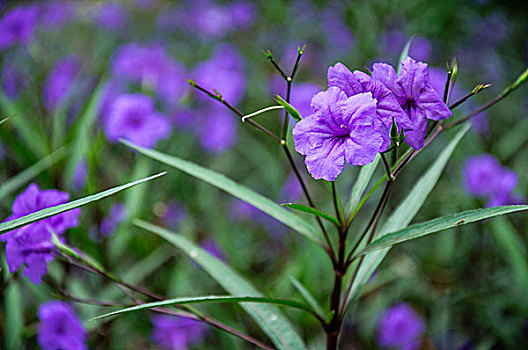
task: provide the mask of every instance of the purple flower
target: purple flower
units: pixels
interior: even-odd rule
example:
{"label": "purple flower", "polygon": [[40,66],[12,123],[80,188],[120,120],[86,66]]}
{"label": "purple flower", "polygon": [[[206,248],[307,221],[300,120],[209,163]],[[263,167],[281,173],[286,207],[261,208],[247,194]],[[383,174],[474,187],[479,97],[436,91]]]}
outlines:
{"label": "purple flower", "polygon": [[50,301],[43,304],[39,307],[38,314],[40,321],[37,339],[41,348],[45,350],[54,350],[58,349],[67,350],[79,350],[86,349],[87,334],[83,326],[81,321],[75,313],[72,307],[65,302],[59,301]]}
{"label": "purple flower", "polygon": [[187,349],[191,346],[199,343],[204,339],[207,329],[202,323],[191,319],[161,315],[152,316],[152,321],[154,328],[152,332],[152,340],[159,346],[168,350],[183,350]]}
{"label": "purple flower", "polygon": [[[236,104],[242,100],[245,91],[246,83],[243,68],[243,59],[236,50],[235,48],[229,45],[220,45],[215,50],[211,58],[207,61],[200,63],[193,71],[191,75],[197,83],[206,89],[212,91],[215,89],[228,101],[232,104]],[[196,96],[201,99],[210,102],[209,98],[200,93]]]}
{"label": "purple flower", "polygon": [[28,83],[28,79],[26,75],[22,74],[14,65],[7,63],[3,66],[2,73],[2,88],[7,97],[11,99],[16,99],[20,91],[26,87]]}
{"label": "purple flower", "polygon": [[185,80],[185,71],[182,65],[176,62],[169,57],[164,47],[159,45],[143,46],[135,43],[131,43],[123,46],[118,50],[112,64],[112,71],[116,78],[122,80],[129,81],[147,86],[157,92],[162,100],[170,106],[175,106],[181,98],[188,85]]}
{"label": "purple flower", "polygon": [[116,31],[122,29],[128,20],[128,12],[123,4],[119,1],[107,1],[97,6],[94,14],[95,18],[95,22],[99,25],[110,30]]}
{"label": "purple flower", "polygon": [[63,103],[67,97],[71,97],[73,91],[72,86],[76,77],[79,73],[81,69],[81,63],[78,57],[74,55],[70,55],[63,58],[56,62],[54,66],[49,73],[45,80],[43,90],[43,100],[48,111],[53,111]]}
{"label": "purple flower", "polygon": [[160,215],[163,226],[173,229],[177,227],[185,218],[187,216],[187,212],[184,206],[180,201],[176,200],[170,200],[166,205],[162,205]]}
{"label": "purple flower", "polygon": [[303,192],[302,188],[297,177],[292,170],[288,176],[281,190],[279,197],[279,202],[296,202],[301,196]]}
{"label": "purple flower", "polygon": [[377,342],[380,347],[387,348],[405,350],[419,350],[421,343],[420,336],[425,332],[425,324],[421,317],[417,315],[412,307],[406,303],[400,303],[393,306],[384,312],[379,321],[377,327]]}
{"label": "purple flower", "polygon": [[205,239],[200,245],[202,249],[203,249],[211,255],[220,260],[224,260],[224,253],[220,247],[217,243],[210,239]]}
{"label": "purple flower", "polygon": [[123,94],[115,98],[110,108],[109,114],[106,118],[105,129],[106,138],[111,142],[116,142],[121,138],[127,139],[136,144],[145,147],[151,148],[160,140],[165,139],[169,135],[171,130],[170,121],[163,115],[155,111],[154,101],[150,97],[139,94]]}
{"label": "purple flower", "polygon": [[75,167],[73,175],[71,181],[71,185],[72,187],[75,191],[79,191],[83,189],[86,183],[86,179],[88,174],[87,164],[85,160],[81,158],[77,163]]}
{"label": "purple flower", "polygon": [[286,226],[285,226],[274,219],[267,214],[248,203],[238,199],[231,202],[228,215],[233,222],[247,222],[257,227],[261,227],[272,236],[277,237],[286,232]]}
{"label": "purple flower", "polygon": [[215,106],[215,107],[203,110],[204,117],[202,122],[197,124],[196,128],[203,148],[208,151],[214,153],[222,153],[224,152],[235,144],[237,137],[237,122],[229,112],[227,109]]}
{"label": "purple flower", "polygon": [[128,216],[126,206],[122,203],[116,203],[111,206],[108,215],[103,218],[100,225],[99,232],[103,237],[107,237],[113,234],[119,224],[126,220],[127,216]]}
{"label": "purple flower", "polygon": [[337,63],[336,65],[329,68],[327,76],[329,87],[335,86],[342,90],[348,98],[360,93],[369,92],[371,93],[376,102],[376,126],[380,129],[383,138],[383,142],[380,148],[381,152],[385,151],[390,145],[390,137],[389,132],[392,122],[393,117],[399,129],[403,127],[406,132],[413,129],[412,125],[408,117],[404,112],[396,99],[390,91],[380,82],[366,74],[357,70],[352,73],[346,66],[341,63]]}
{"label": "purple flower", "polygon": [[69,21],[75,16],[76,4],[71,1],[52,1],[43,5],[42,10],[41,19],[41,23],[46,27],[53,29],[57,29],[61,28]]}
{"label": "purple flower", "polygon": [[376,115],[376,101],[370,92],[357,94],[349,97],[340,89],[336,87],[330,87],[326,91],[318,93],[312,100],[312,114],[298,122],[293,131],[295,146],[296,151],[306,156],[305,162],[310,173],[315,179],[324,179],[332,182],[341,172],[345,163],[356,165],[364,165],[373,161],[383,142],[383,135],[375,125]]}
{"label": "purple flower", "polygon": [[428,65],[422,62],[417,62],[408,56],[402,63],[402,67],[399,77],[392,66],[382,63],[373,64],[372,77],[381,82],[393,93],[402,108],[408,115],[413,127],[411,131],[406,132],[407,137],[406,142],[415,149],[420,149],[423,147],[427,125],[427,119],[438,121],[451,117],[452,113],[431,85],[429,80]]}
{"label": "purple flower", "polygon": [[[23,274],[36,284],[40,284],[41,278],[46,272],[48,263],[53,259],[54,246],[51,242],[51,237],[50,229],[59,236],[63,235],[66,229],[77,226],[80,209],[74,209],[23,227],[0,236],[0,240],[6,242],[6,258],[10,273],[12,273],[24,265]],[[64,203],[69,200],[69,194],[56,190],[40,190],[36,184],[32,183],[27,189],[16,198],[12,206],[12,215],[8,217],[6,221],[10,221],[46,208]]]}
{"label": "purple flower", "polygon": [[465,162],[464,171],[465,188],[469,195],[486,197],[488,201],[487,206],[498,206],[508,204],[514,204],[520,200],[513,195],[512,192],[518,181],[518,177],[513,171],[501,166],[497,159],[493,156],[489,154],[483,154],[475,157],[471,157]]}
{"label": "purple flower", "polygon": [[37,5],[29,4],[31,5],[20,5],[7,12],[0,20],[0,49],[4,49],[14,44],[27,42],[31,38],[38,19],[39,9]]}

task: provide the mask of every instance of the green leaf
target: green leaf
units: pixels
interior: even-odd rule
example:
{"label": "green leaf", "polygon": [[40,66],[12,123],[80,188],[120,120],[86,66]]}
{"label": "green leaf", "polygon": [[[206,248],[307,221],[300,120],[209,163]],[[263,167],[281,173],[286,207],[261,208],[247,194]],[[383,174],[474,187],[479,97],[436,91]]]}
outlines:
{"label": "green leaf", "polygon": [[[214,257],[201,248],[188,240],[181,235],[171,232],[162,228],[140,220],[135,220],[134,224],[161,237],[180,249],[198,264],[228,292],[233,295],[244,295],[250,297],[264,297],[252,285],[222,261]],[[291,324],[276,306],[271,305],[242,303],[241,306],[256,322],[272,341],[277,348],[282,349],[305,349],[306,347],[301,339]]]}
{"label": "green leaf", "polygon": [[381,157],[380,154],[377,154],[373,162],[369,164],[362,167],[352,190],[350,199],[346,208],[349,218],[355,210],[360,201],[362,195],[366,189],[377,167]]}
{"label": "green leaf", "polygon": [[5,118],[0,120],[0,125],[4,124],[3,123],[7,121],[15,115],[11,115],[6,117]]}
{"label": "green leaf", "polygon": [[404,47],[399,57],[398,66],[397,64],[396,71],[398,75],[399,75],[401,68],[401,63],[407,58],[410,47],[414,38],[414,36],[412,36],[407,42]]}
{"label": "green leaf", "polygon": [[491,227],[491,233],[497,243],[498,247],[502,250],[504,258],[511,266],[514,278],[518,284],[517,286],[520,293],[524,293],[528,292],[528,262],[526,252],[526,246],[521,237],[509,220],[505,217],[499,217],[489,223]]}
{"label": "green leaf", "polygon": [[223,296],[210,296],[188,297],[184,297],[164,300],[162,301],[147,303],[122,309],[95,317],[90,320],[91,321],[122,314],[142,310],[175,305],[211,303],[259,303],[280,305],[302,310],[313,314],[313,311],[305,305],[291,300],[276,299],[261,297],[238,296],[221,295]]}
{"label": "green leaf", "polygon": [[125,140],[121,140],[122,143],[147,156],[160,162],[180,170],[188,174],[214,186],[250,204],[291,228],[312,241],[322,245],[320,238],[316,235],[316,231],[315,227],[271,200],[221,174],[193,163],[174,156],[170,156],[157,151],[141,147],[133,144]]}
{"label": "green leaf", "polygon": [[[45,157],[48,152],[48,145],[47,140],[43,133],[39,132],[43,130],[42,124],[37,127],[31,122],[28,118],[19,108],[15,103],[11,101],[0,91],[0,108],[8,115],[16,115],[8,125],[13,125],[20,135],[22,140],[38,159]],[[42,123],[42,119],[38,121]]]}
{"label": "green leaf", "polygon": [[[23,314],[22,294],[19,287],[16,283],[10,283],[5,290],[5,298],[2,303],[4,307],[4,311],[5,321],[4,325],[5,337],[5,345],[6,349],[18,349],[23,348],[22,333],[24,325]],[[15,282],[13,279],[11,282]]]}
{"label": "green leaf", "polygon": [[303,119],[297,109],[292,106],[291,104],[284,100],[281,96],[277,95],[276,96],[276,101],[282,106],[283,106],[290,116],[292,116],[296,122],[298,122]]}
{"label": "green leaf", "polygon": [[320,217],[336,225],[336,226],[340,226],[338,219],[334,217],[327,213],[321,211],[317,209],[307,206],[299,204],[291,203],[282,203],[281,206],[293,209],[316,216]]}
{"label": "green leaf", "polygon": [[[404,200],[397,206],[395,211],[385,221],[385,223],[377,233],[374,238],[376,240],[390,233],[405,228],[412,220],[416,215],[437,182],[451,156],[459,142],[469,129],[471,124],[466,123],[444,149],[431,166],[420,178]],[[390,247],[366,254],[366,255],[360,268],[353,282],[351,292],[348,297],[347,303],[356,296],[359,290],[369,279],[381,263],[390,250]]]}
{"label": "green leaf", "polygon": [[0,187],[0,200],[4,199],[7,196],[17,190],[32,179],[42,172],[50,167],[58,161],[65,157],[68,152],[66,147],[63,147],[34,164],[3,183]]}
{"label": "green leaf", "polygon": [[471,210],[430,220],[430,221],[420,223],[412,225],[404,229],[391,233],[387,234],[381,238],[373,242],[356,255],[358,256],[364,255],[369,252],[374,251],[393,246],[400,243],[440,231],[467,224],[483,220],[489,218],[514,212],[528,210],[528,205],[514,205],[512,206],[506,206],[478,209]]}
{"label": "green leaf", "polygon": [[2,234],[32,223],[61,213],[107,197],[124,190],[137,185],[154,179],[166,174],[166,171],[158,174],[131,182],[117,187],[112,188],[102,192],[79,199],[52,207],[46,208],[36,212],[11,221],[0,223],[0,234]]}
{"label": "green leaf", "polygon": [[323,319],[325,318],[325,313],[323,308],[322,307],[313,296],[306,288],[303,284],[294,277],[293,276],[289,276],[289,278],[291,282],[295,288],[306,302],[310,305],[315,312],[316,313]]}
{"label": "green leaf", "polygon": [[93,139],[93,127],[97,120],[99,107],[104,85],[102,79],[90,98],[83,113],[79,117],[75,125],[75,129],[72,131],[73,135],[73,140],[72,153],[67,162],[66,167],[66,175],[67,183],[70,183],[74,175],[75,168],[79,161],[87,158],[86,156],[90,149],[90,146]]}

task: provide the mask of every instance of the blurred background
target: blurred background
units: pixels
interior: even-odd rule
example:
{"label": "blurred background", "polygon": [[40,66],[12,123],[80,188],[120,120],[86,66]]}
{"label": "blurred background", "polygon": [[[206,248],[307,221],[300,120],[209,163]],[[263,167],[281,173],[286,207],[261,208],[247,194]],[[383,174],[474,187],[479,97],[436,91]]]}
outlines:
{"label": "blurred background", "polygon": [[[287,276],[297,277],[323,305],[327,305],[334,274],[323,252],[265,214],[204,183],[136,154],[117,141],[120,136],[211,168],[246,185],[280,203],[306,203],[279,147],[246,125],[222,105],[191,89],[186,78],[210,89],[215,89],[246,114],[274,104],[274,94],[285,95],[286,84],[263,54],[267,49],[286,72],[292,70],[298,46],[307,45],[292,91],[292,103],[304,115],[309,114],[312,95],[326,88],[326,69],[340,60],[350,68],[366,71],[379,60],[395,65],[406,42],[414,35],[409,55],[429,64],[432,84],[443,92],[447,63],[456,57],[459,73],[450,101],[455,101],[483,82],[493,85],[456,110],[456,119],[495,96],[525,68],[528,61],[528,3],[524,1],[386,0],[366,1],[224,1],[202,0],[174,1],[150,0],[110,1],[0,1],[1,117],[17,115],[0,126],[0,183],[26,172],[0,194],[0,216],[7,219],[14,199],[33,181],[43,189],[58,189],[78,198],[166,169],[168,176],[82,208],[79,226],[66,232],[67,243],[88,253],[117,275],[168,297],[224,293],[206,273],[166,242],[131,225],[131,218],[140,217],[193,240],[243,274],[267,296],[300,299]],[[528,343],[528,221],[524,213],[450,230],[395,247],[349,311],[343,331],[342,349],[378,349],[382,319],[393,305],[409,305],[423,328],[423,349],[517,349]],[[504,168],[514,172],[518,180],[510,195],[521,203],[528,195],[528,94],[526,86],[475,119],[473,128],[461,143],[415,222],[490,204],[467,189],[464,167],[469,158],[491,153]],[[45,301],[61,298],[46,282],[35,286],[19,273],[8,274],[2,249],[2,267],[0,335],[4,348],[37,348],[37,308]],[[89,349],[142,349],[171,348],[154,336],[163,325],[145,311],[98,323],[86,320],[109,309],[77,303],[72,304],[89,332]],[[54,260],[48,267],[48,277],[72,294],[84,298],[124,300],[123,294],[104,280]],[[423,152],[400,177],[386,211],[390,212],[450,139],[444,135]],[[200,332],[182,332],[190,349],[244,349],[250,347],[235,337],[205,326]],[[209,305],[202,308],[209,314],[260,339],[266,338],[238,305]],[[324,341],[317,321],[297,311],[284,310],[311,347],[319,348]],[[126,131],[117,109],[147,110],[153,124],[145,125],[139,135]],[[326,184],[304,176],[323,210],[333,210]],[[349,165],[336,182],[343,201],[347,200],[358,169]],[[282,112],[272,112],[254,118],[271,130],[280,131]],[[350,232],[359,233],[376,203],[376,195],[361,211]],[[305,169],[302,157],[293,155],[300,168]],[[165,331],[181,332],[183,325]],[[380,166],[374,180],[384,174]]]}

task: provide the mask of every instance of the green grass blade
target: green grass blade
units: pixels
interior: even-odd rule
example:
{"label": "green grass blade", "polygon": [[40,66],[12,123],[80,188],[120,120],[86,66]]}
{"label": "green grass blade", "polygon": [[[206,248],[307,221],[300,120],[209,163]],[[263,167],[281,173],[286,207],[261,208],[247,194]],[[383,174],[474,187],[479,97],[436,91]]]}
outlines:
{"label": "green grass blade", "polygon": [[193,163],[174,156],[170,156],[157,151],[141,147],[121,139],[122,143],[144,155],[165,164],[175,168],[214,186],[250,204],[276,219],[312,241],[322,245],[320,238],[316,235],[316,231],[315,227],[291,212],[282,207],[278,204],[243,185],[237,183],[231,179],[221,174]]}
{"label": "green grass blade", "polygon": [[[135,220],[134,224],[159,236],[180,249],[198,264],[229,293],[232,295],[244,295],[250,297],[264,297],[252,285],[226,264],[220,260],[212,256],[204,250],[180,235],[164,229],[158,226],[139,220]],[[305,349],[306,347],[301,339],[289,321],[276,306],[271,305],[242,303],[241,306],[256,322],[266,334],[277,348],[282,349]]]}
{"label": "green grass blade", "polygon": [[410,240],[425,236],[429,234],[459,226],[479,221],[497,216],[520,211],[528,210],[528,205],[515,205],[511,206],[506,206],[478,209],[471,210],[451,215],[438,218],[428,221],[416,224],[395,232],[387,234],[379,239],[373,242],[356,255],[359,256],[364,255],[369,252],[374,251],[393,246],[400,243]]}
{"label": "green grass blade", "polygon": [[292,276],[288,276],[291,282],[295,288],[306,302],[310,305],[315,312],[316,313],[323,319],[325,318],[325,313],[323,308],[322,307],[313,296],[302,283]]}
{"label": "green grass blade", "polygon": [[381,156],[378,154],[372,163],[369,164],[362,167],[360,172],[355,183],[351,193],[350,199],[346,207],[345,212],[348,213],[349,218],[355,210],[360,201],[362,196],[366,189],[379,163]]}
{"label": "green grass blade", "polygon": [[63,147],[53,153],[42,159],[30,167],[25,169],[21,172],[13,177],[4,182],[0,187],[0,200],[4,199],[10,194],[17,190],[32,179],[42,172],[50,167],[57,162],[65,157],[68,152],[66,147]]}
{"label": "green grass blade", "polygon": [[166,171],[158,174],[131,182],[117,187],[112,188],[102,192],[79,199],[52,207],[43,209],[39,211],[11,221],[0,223],[0,234],[13,230],[32,223],[61,213],[102,199],[129,188],[154,179],[166,174]]}
{"label": "green grass blade", "polygon": [[414,36],[412,36],[407,42],[404,47],[399,57],[398,66],[397,64],[396,70],[397,74],[399,74],[401,69],[401,63],[407,58],[410,48],[411,45],[414,38]]}
{"label": "green grass blade", "polygon": [[[427,171],[419,180],[407,196],[396,208],[392,215],[386,219],[384,224],[374,238],[376,240],[390,233],[405,228],[417,214],[440,177],[447,163],[459,142],[469,129],[471,125],[467,122],[458,132],[455,136],[444,149]],[[369,279],[381,263],[389,251],[390,247],[367,254],[353,282],[351,292],[348,298],[347,303],[356,296],[359,290]]]}
{"label": "green grass blade", "polygon": [[338,219],[329,214],[314,208],[299,204],[291,203],[283,203],[285,204],[280,204],[284,207],[290,208],[305,213],[320,217],[338,226],[340,226]]}
{"label": "green grass blade", "polygon": [[210,303],[259,303],[279,305],[299,309],[310,313],[314,313],[310,308],[303,304],[290,300],[276,299],[261,297],[237,296],[221,295],[223,296],[210,296],[188,297],[169,299],[162,301],[147,303],[126,308],[121,309],[113,312],[108,313],[92,318],[91,321],[122,314],[136,311],[152,309],[153,308],[177,305]]}

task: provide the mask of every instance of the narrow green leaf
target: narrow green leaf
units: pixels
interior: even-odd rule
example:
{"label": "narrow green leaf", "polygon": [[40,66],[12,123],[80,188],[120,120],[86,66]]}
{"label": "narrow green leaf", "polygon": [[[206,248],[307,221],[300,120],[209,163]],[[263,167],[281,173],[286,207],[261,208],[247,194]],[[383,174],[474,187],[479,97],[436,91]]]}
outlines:
{"label": "narrow green leaf", "polygon": [[528,261],[526,251],[526,246],[520,235],[510,221],[505,217],[500,217],[489,222],[491,229],[491,234],[497,243],[498,247],[502,250],[504,258],[511,266],[512,270],[512,274],[517,283],[517,287],[520,292],[526,294],[528,291]]}
{"label": "narrow green leaf", "polygon": [[[139,220],[134,220],[134,224],[161,237],[180,249],[198,264],[229,293],[233,295],[244,295],[250,297],[264,297],[250,283],[222,261],[214,257],[201,248],[180,235],[164,229],[158,226]],[[277,348],[282,349],[305,349],[306,347],[301,339],[289,321],[276,306],[271,305],[257,304],[241,303],[241,307],[251,316],[272,341]]]}
{"label": "narrow green leaf", "polygon": [[[5,298],[3,302],[5,321],[4,325],[5,337],[5,345],[6,349],[18,349],[23,348],[22,333],[24,325],[22,295],[18,284],[14,283],[10,283],[5,290]],[[13,279],[12,282],[16,282]]]}
{"label": "narrow green leaf", "polygon": [[357,256],[364,255],[369,252],[374,251],[393,246],[400,243],[440,231],[497,216],[520,211],[528,210],[528,205],[515,205],[511,206],[505,206],[470,210],[463,212],[430,220],[430,221],[420,223],[412,225],[406,228],[386,235],[368,245],[367,247],[357,254]]}
{"label": "narrow green leaf", "polygon": [[0,125],[1,125],[5,122],[7,121],[15,115],[11,115],[4,118],[5,119],[0,120]]}
{"label": "narrow green leaf", "polygon": [[316,216],[318,216],[338,226],[340,226],[338,219],[334,217],[329,214],[313,208],[311,207],[299,204],[291,203],[283,203],[282,206],[285,207],[293,209]]}
{"label": "narrow green leaf", "polygon": [[97,121],[99,105],[100,105],[103,88],[103,81],[102,79],[90,98],[83,113],[79,117],[75,125],[75,129],[72,131],[73,135],[73,140],[72,153],[67,162],[66,167],[66,175],[67,183],[70,183],[74,175],[75,168],[79,161],[87,158],[86,156],[90,149],[90,145],[93,138],[93,127]]}
{"label": "narrow green leaf", "polygon": [[283,208],[278,204],[243,185],[237,183],[225,176],[214,171],[174,156],[170,156],[157,151],[141,147],[133,144],[125,140],[121,140],[122,143],[144,155],[165,164],[180,170],[188,174],[214,186],[250,204],[291,228],[312,241],[322,245],[321,239],[317,236],[315,227],[291,212]]}
{"label": "narrow green leaf", "polygon": [[407,42],[404,47],[399,57],[398,66],[397,64],[396,70],[397,74],[399,74],[401,69],[401,63],[407,58],[410,48],[411,45],[414,38],[414,36],[412,36]]}
{"label": "narrow green leaf", "polygon": [[154,179],[166,174],[166,171],[158,174],[131,182],[117,187],[112,188],[102,192],[79,199],[52,207],[46,208],[36,212],[11,221],[0,223],[0,234],[2,234],[32,223],[61,213],[107,197],[124,190],[137,185]]}
{"label": "narrow green leaf", "polygon": [[280,96],[276,94],[276,101],[287,111],[289,115],[293,117],[296,122],[299,122],[302,118],[298,110]]}
{"label": "narrow green leaf", "polygon": [[325,313],[323,308],[322,307],[313,296],[306,288],[303,284],[294,277],[293,276],[289,276],[289,278],[291,282],[295,288],[306,302],[310,305],[315,312],[323,319],[325,318]]}
{"label": "narrow green leaf", "polygon": [[43,133],[39,132],[43,130],[42,125],[40,127],[36,127],[20,109],[15,103],[11,101],[0,91],[0,108],[8,115],[16,115],[8,125],[13,125],[16,130],[20,133],[22,140],[38,159],[45,157],[48,151],[48,145],[47,140]]}
{"label": "narrow green leaf", "polygon": [[66,147],[63,147],[34,164],[3,183],[0,187],[0,200],[4,199],[7,196],[17,190],[32,179],[42,172],[50,167],[58,161],[65,157],[68,152]]}
{"label": "narrow green leaf", "polygon": [[361,197],[366,189],[377,167],[381,157],[380,154],[377,154],[373,162],[369,164],[362,167],[352,190],[350,198],[346,208],[346,212],[348,214],[349,218],[355,210],[360,201]]}
{"label": "narrow green leaf", "polygon": [[90,320],[91,321],[122,314],[137,311],[161,307],[176,305],[212,303],[259,303],[280,305],[298,309],[311,313],[313,313],[313,311],[305,305],[294,301],[281,299],[276,299],[261,297],[237,296],[221,295],[223,296],[210,296],[188,297],[169,299],[162,301],[147,303],[122,309],[95,317]]}
{"label": "narrow green leaf", "polygon": [[[395,211],[385,221],[385,223],[377,233],[374,238],[376,240],[390,233],[405,228],[412,220],[416,215],[437,182],[453,152],[462,138],[470,128],[470,124],[466,123],[444,149],[427,171],[418,181],[403,201],[397,206]],[[359,290],[369,279],[381,263],[391,248],[389,247],[368,254],[366,255],[360,268],[353,282],[351,292],[348,298],[347,303],[356,296]]]}

